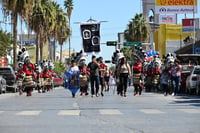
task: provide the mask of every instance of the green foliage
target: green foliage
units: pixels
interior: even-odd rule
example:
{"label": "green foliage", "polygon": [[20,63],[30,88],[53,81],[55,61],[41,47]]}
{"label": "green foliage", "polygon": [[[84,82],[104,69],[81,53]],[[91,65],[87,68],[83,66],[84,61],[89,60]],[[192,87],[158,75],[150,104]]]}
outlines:
{"label": "green foliage", "polygon": [[1,30],[0,31],[0,56],[2,56],[6,54],[6,51],[11,49],[12,40],[10,39],[12,38],[10,33],[5,32]]}
{"label": "green foliage", "polygon": [[125,35],[125,39],[130,42],[144,42],[148,41],[150,32],[148,31],[150,31],[150,27],[149,25],[144,18],[142,14],[136,14],[134,18],[133,17],[127,26],[126,30],[124,31]]}
{"label": "green foliage", "polygon": [[122,51],[125,57],[126,57],[127,61],[129,64],[133,64],[133,54],[134,50],[133,47],[129,48],[130,47],[124,47],[121,49],[121,53]]}
{"label": "green foliage", "polygon": [[65,69],[64,65],[61,63],[56,62],[54,63],[55,67],[54,69],[55,73],[57,73],[58,75],[62,75],[64,73]]}

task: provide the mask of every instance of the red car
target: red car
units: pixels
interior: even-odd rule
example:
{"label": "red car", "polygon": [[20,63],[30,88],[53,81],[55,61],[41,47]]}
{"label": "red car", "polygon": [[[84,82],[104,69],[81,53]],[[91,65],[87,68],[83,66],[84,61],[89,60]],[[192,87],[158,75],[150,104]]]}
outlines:
{"label": "red car", "polygon": [[63,86],[64,85],[64,81],[62,77],[57,75],[57,73],[54,77],[54,84],[55,88],[57,86]]}
{"label": "red car", "polygon": [[190,74],[194,67],[195,66],[187,65],[182,65],[181,75],[181,79],[180,92],[182,93],[186,93],[185,91],[186,89],[185,90],[186,86],[186,80],[187,78]]}

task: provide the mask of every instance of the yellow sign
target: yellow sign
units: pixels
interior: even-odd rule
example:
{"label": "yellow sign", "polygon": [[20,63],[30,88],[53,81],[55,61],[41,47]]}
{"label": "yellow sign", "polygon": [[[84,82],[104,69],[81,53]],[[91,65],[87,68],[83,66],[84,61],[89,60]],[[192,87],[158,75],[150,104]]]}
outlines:
{"label": "yellow sign", "polygon": [[156,6],[193,6],[193,5],[197,6],[197,0],[155,0],[156,2]]}

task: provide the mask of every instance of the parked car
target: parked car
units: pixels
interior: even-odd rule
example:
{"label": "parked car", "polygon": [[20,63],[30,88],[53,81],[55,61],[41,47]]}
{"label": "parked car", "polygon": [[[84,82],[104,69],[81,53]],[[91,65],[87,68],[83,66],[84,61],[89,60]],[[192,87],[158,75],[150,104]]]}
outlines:
{"label": "parked car", "polygon": [[64,85],[64,81],[62,77],[56,74],[54,77],[54,80],[53,80],[55,88],[57,86],[63,86]]}
{"label": "parked car", "polygon": [[200,95],[200,74],[197,78],[197,84],[196,91],[196,95]]}
{"label": "parked car", "polygon": [[3,91],[4,94],[6,91],[6,80],[2,77],[4,76],[0,75],[0,95]]}
{"label": "parked car", "polygon": [[195,91],[196,93],[197,79],[200,74],[200,66],[195,66],[191,73],[187,78],[186,83],[186,91],[190,94]]}
{"label": "parked car", "polygon": [[4,67],[0,67],[0,75],[4,76],[2,77],[5,78],[6,82],[6,91],[12,91],[14,94],[17,90],[17,85],[15,81],[16,77],[15,73],[12,67],[11,66],[8,66]]}
{"label": "parked car", "polygon": [[181,72],[181,80],[180,89],[180,93],[187,93],[185,92],[186,88],[186,80],[188,76],[189,76],[192,71],[194,67],[195,66],[189,65],[182,65]]}

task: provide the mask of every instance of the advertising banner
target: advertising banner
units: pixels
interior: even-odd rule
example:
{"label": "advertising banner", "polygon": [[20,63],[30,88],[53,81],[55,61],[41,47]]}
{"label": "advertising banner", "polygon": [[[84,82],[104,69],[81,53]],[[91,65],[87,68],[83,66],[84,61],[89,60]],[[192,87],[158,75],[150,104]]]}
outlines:
{"label": "advertising banner", "polygon": [[182,14],[191,13],[192,15],[193,11],[195,13],[197,13],[197,0],[155,0],[155,13],[158,14]]}
{"label": "advertising banner", "polygon": [[192,18],[188,19],[182,19],[182,32],[193,32],[194,30],[194,21],[195,23],[195,31],[197,31],[200,27],[200,22],[199,18],[196,18],[195,20]]}
{"label": "advertising banner", "polygon": [[176,15],[160,15],[159,18],[159,24],[176,24],[177,23],[177,19]]}

